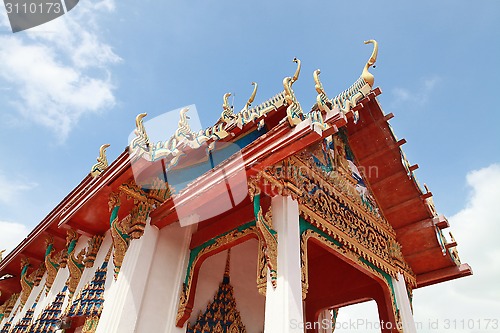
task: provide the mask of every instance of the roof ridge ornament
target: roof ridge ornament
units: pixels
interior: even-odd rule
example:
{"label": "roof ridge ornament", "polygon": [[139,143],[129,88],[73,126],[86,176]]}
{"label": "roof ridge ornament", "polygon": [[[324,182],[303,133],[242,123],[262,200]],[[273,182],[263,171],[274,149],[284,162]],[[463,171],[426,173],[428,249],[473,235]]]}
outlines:
{"label": "roof ridge ornament", "polygon": [[252,84],[254,87],[253,91],[246,104],[244,108],[244,110],[248,110],[251,105],[253,102],[255,98],[258,88],[258,84],[255,82],[251,82],[251,86]]}
{"label": "roof ridge ornament", "polygon": [[225,93],[223,97],[223,106],[222,104],[223,110],[220,117],[223,122],[227,123],[232,120],[235,116],[233,112],[233,106],[229,105],[229,104],[228,100],[231,95],[230,91],[229,93]]}
{"label": "roof ridge ornament", "polygon": [[316,97],[317,101],[318,108],[322,111],[326,113],[332,110],[332,104],[329,99],[320,80],[319,76],[321,73],[320,69],[316,69],[313,73],[313,75],[315,83],[315,88],[318,93],[317,98]]}
{"label": "roof ridge ornament", "polygon": [[297,63],[297,67],[295,72],[292,78],[292,84],[296,81],[298,80],[300,74],[301,66],[301,60],[295,57],[294,58],[292,61],[292,62]]}
{"label": "roof ridge ornament", "polygon": [[97,159],[97,163],[92,166],[91,171],[91,176],[94,178],[99,177],[103,171],[104,172],[107,168],[109,166],[106,154],[106,149],[111,145],[109,144],[102,144],[99,150],[99,156]]}
{"label": "roof ridge ornament", "polygon": [[147,135],[145,127],[143,123],[143,118],[147,116],[147,113],[141,113],[136,116],[136,128],[134,132],[136,136],[132,141],[129,146],[132,152],[132,154],[138,157],[142,156],[143,153],[150,153],[150,144],[149,139]]}
{"label": "roof ridge ornament", "polygon": [[301,65],[301,61],[295,57],[292,61],[297,63],[297,68],[295,72],[293,77],[286,77],[283,79],[283,83],[285,94],[285,103],[287,106],[287,117],[289,124],[293,127],[302,121],[303,112],[301,107],[295,96],[292,86],[295,81],[297,81],[300,74]]}
{"label": "roof ridge ornament", "polygon": [[374,75],[372,74],[368,71],[370,67],[374,66],[375,63],[377,59],[378,51],[378,43],[375,39],[371,39],[363,42],[365,43],[363,44],[373,44],[373,50],[371,56],[367,62],[364,68],[361,76],[364,80],[364,81],[370,85],[370,87],[373,87],[374,83]]}

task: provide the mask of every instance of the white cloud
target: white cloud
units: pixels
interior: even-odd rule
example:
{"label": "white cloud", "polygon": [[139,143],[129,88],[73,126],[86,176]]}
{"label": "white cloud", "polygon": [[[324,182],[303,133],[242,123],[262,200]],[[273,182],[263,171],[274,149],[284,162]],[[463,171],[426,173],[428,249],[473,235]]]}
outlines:
{"label": "white cloud", "polygon": [[[24,118],[52,129],[62,139],[66,138],[71,130],[83,115],[113,107],[115,103],[114,88],[110,76],[109,66],[122,60],[113,51],[110,45],[101,40],[98,25],[95,18],[114,9],[114,2],[109,0],[82,1],[69,13],[48,23],[19,34],[0,36],[0,77],[16,88],[11,102]],[[7,22],[4,16],[0,21],[4,26]]]}
{"label": "white cloud", "polygon": [[440,81],[439,77],[434,76],[430,78],[425,79],[417,88],[413,89],[398,87],[394,88],[391,92],[394,97],[393,104],[395,105],[406,104],[411,103],[411,104],[420,106],[425,105],[428,101],[431,95],[433,90]]}
{"label": "white cloud", "polygon": [[[500,164],[494,164],[488,167],[470,172],[467,176],[467,183],[472,189],[467,205],[455,215],[449,218],[453,234],[458,242],[458,248],[462,261],[471,264],[474,274],[472,276],[428,287],[415,291],[414,308],[416,319],[424,323],[431,319],[439,320],[442,329],[446,319],[457,320],[457,326],[454,332],[498,332],[490,327],[486,329],[487,319],[496,319],[500,329],[500,286],[497,281],[500,276],[500,244],[498,240],[500,233],[500,215],[498,209],[500,194]],[[421,332],[440,332],[435,330],[425,330]],[[464,319],[465,327],[461,326]]]}
{"label": "white cloud", "polygon": [[3,254],[3,258],[5,258],[7,254],[11,251],[26,237],[30,230],[23,225],[18,223],[12,222],[0,221],[0,251],[7,250]]}
{"label": "white cloud", "polygon": [[[458,250],[463,263],[469,263],[475,275],[430,286],[415,290],[413,302],[414,314],[418,333],[465,332],[497,332],[500,327],[500,286],[498,282],[500,275],[500,243],[498,239],[500,235],[500,215],[498,211],[500,195],[500,164],[494,164],[488,167],[470,172],[466,177],[467,183],[471,190],[466,206],[453,216],[449,218],[452,232],[458,243]],[[377,321],[377,310],[374,301],[340,309],[338,320],[347,325],[352,322],[362,324],[356,329],[339,329],[334,332],[380,332],[380,330],[370,329],[363,325]]]}
{"label": "white cloud", "polygon": [[8,177],[0,171],[0,203],[5,203],[9,204],[22,192],[32,189],[38,185],[32,182],[27,182],[23,180],[19,179],[13,179],[12,177]]}

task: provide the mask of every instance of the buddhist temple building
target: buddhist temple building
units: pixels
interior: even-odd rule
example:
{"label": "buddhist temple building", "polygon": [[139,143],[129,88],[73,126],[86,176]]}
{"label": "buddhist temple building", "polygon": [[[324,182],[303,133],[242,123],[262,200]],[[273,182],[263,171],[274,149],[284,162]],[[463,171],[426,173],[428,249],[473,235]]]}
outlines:
{"label": "buddhist temple building", "polygon": [[388,122],[394,115],[384,113],[377,97],[380,93],[369,70],[376,62],[378,48],[377,41],[369,40],[371,55],[358,79],[337,96],[328,96],[320,80],[320,69],[307,75],[318,96],[309,109],[300,104],[293,90],[294,83],[303,76],[300,60],[295,59],[275,96],[256,106],[252,106],[259,86],[255,83],[247,103],[236,113],[228,101],[229,93],[224,96],[220,119],[211,127],[198,131],[190,129],[189,107],[179,109],[177,131],[155,143],[148,137],[147,114],[139,114],[135,121],[136,130],[129,146],[113,162],[108,163],[105,144],[101,147],[97,161],[87,176],[51,211],[21,243],[0,262],[0,333],[41,332],[154,333],[227,333],[334,332],[336,315],[346,306],[372,300],[376,301],[382,332],[416,332],[412,311],[413,290],[473,274],[469,265],[460,262],[455,239],[446,237],[443,230],[449,227],[448,219],[439,215],[427,186],[421,187],[413,174],[419,165],[409,163],[402,150],[405,139],[397,139]]}

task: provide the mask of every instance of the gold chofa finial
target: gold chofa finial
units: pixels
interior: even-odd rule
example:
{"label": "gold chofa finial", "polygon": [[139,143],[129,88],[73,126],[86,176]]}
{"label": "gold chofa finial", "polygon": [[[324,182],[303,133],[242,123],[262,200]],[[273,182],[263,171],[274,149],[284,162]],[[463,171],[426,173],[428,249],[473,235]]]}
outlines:
{"label": "gold chofa finial", "polygon": [[374,76],[367,70],[374,65],[377,59],[378,49],[378,45],[377,41],[372,39],[364,42],[366,44],[373,44],[373,50],[371,56],[365,66],[362,73],[362,77],[365,81],[367,83],[372,87],[373,87],[374,81]]}
{"label": "gold chofa finial", "polygon": [[323,86],[319,78],[320,73],[321,73],[320,69],[318,69],[313,72],[313,76],[315,83],[315,88],[319,95],[320,94],[326,94],[324,90]]}
{"label": "gold chofa finial", "polygon": [[91,171],[91,176],[95,178],[99,176],[102,172],[106,170],[108,166],[108,163],[106,155],[106,149],[111,145],[109,144],[103,144],[100,148],[99,152],[99,156],[97,159],[97,163],[92,166]]}
{"label": "gold chofa finial", "polygon": [[246,104],[245,108],[248,109],[250,107],[254,100],[257,92],[258,86],[259,85],[255,82],[250,83],[254,86],[254,87],[253,91]]}
{"label": "gold chofa finial", "polygon": [[230,120],[234,117],[233,110],[232,106],[229,105],[229,101],[228,100],[231,95],[231,93],[225,93],[223,97],[223,106],[222,104],[223,110],[221,114],[221,119],[225,121],[229,121]]}
{"label": "gold chofa finial", "polygon": [[297,58],[295,57],[292,61],[296,63],[297,63],[297,68],[291,80],[292,85],[295,81],[299,80],[298,79],[300,74],[301,66],[301,61]]}
{"label": "gold chofa finial", "polygon": [[150,149],[149,139],[147,135],[145,127],[143,123],[143,118],[147,116],[147,113],[141,113],[136,116],[135,124],[136,122],[136,128],[134,132],[136,136],[130,143],[130,148],[133,154],[137,154],[137,156],[141,156],[144,152],[148,153]]}

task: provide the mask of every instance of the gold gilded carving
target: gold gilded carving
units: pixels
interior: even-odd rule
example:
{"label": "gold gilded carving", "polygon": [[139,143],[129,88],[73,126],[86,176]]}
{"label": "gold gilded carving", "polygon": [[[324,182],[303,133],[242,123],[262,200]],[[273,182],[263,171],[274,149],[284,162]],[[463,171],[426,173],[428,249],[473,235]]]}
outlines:
{"label": "gold gilded carving", "polygon": [[1,250],[0,253],[0,263],[3,259],[3,252],[4,254],[6,250],[4,249],[5,250]]}
{"label": "gold gilded carving", "polygon": [[[259,272],[260,273],[259,280],[262,281],[262,274],[264,274],[267,282],[267,270],[268,270],[273,288],[276,288],[277,284],[277,247],[278,243],[276,231],[272,227],[272,216],[270,208],[263,216],[262,207],[259,207],[256,223],[257,230],[259,234],[259,249],[263,254],[267,268],[267,269]],[[265,296],[265,289],[258,282],[259,293]]]}
{"label": "gold gilded carving", "polygon": [[294,92],[292,88],[292,78],[286,76],[283,80],[283,84],[285,91],[285,102],[287,106],[287,117],[289,124],[293,127],[302,121],[302,116],[303,112],[301,107],[295,96]]}
{"label": "gold gilded carving", "polygon": [[315,83],[315,88],[318,94],[316,99],[319,110],[325,113],[330,112],[332,109],[332,104],[328,98],[326,93],[320,80],[319,76],[321,72],[319,68],[313,72],[313,76]]}
{"label": "gold gilded carving", "polygon": [[47,274],[45,282],[47,292],[49,291],[56,277],[58,270],[60,266],[59,262],[61,261],[62,252],[58,252],[58,253],[54,255],[56,251],[53,247],[53,241],[52,237],[47,237],[45,241],[46,247],[46,252],[44,261]]}
{"label": "gold gilded carving", "polygon": [[81,331],[83,333],[94,333],[96,332],[99,320],[99,316],[95,315],[93,316],[87,317]]}
{"label": "gold gilded carving", "polygon": [[322,230],[334,239],[353,251],[358,255],[395,278],[398,271],[403,270],[406,280],[415,285],[416,279],[410,268],[405,262],[403,257],[393,251],[395,241],[395,233],[389,223],[374,210],[369,210],[363,203],[351,180],[344,171],[339,173],[338,169],[343,169],[341,164],[335,171],[326,172],[315,165],[309,152],[303,152],[295,156],[287,159],[265,170],[266,175],[261,178],[266,182],[272,184],[276,187],[292,189],[291,193],[301,193],[297,197],[301,214],[315,226]]}
{"label": "gold gilded carving", "polygon": [[104,238],[104,236],[100,235],[95,235],[89,239],[85,258],[84,261],[85,267],[89,268],[93,267],[96,257]]}
{"label": "gold gilded carving", "polygon": [[114,253],[113,257],[114,269],[114,278],[116,279],[119,273],[124,257],[129,245],[130,239],[128,233],[130,221],[130,215],[123,219],[124,220],[119,220],[118,213],[121,203],[121,201],[119,197],[119,193],[114,193],[112,192],[109,197],[108,205],[111,212],[110,221],[110,226],[112,239],[113,243]]}
{"label": "gold gilded carving", "polygon": [[155,205],[160,204],[172,195],[169,186],[158,178],[155,178],[150,186],[151,190],[147,193],[140,188],[132,181],[123,184],[119,186],[120,191],[126,195],[128,199],[133,199],[134,203],[134,207],[131,212],[131,217],[130,224],[126,233],[133,239],[138,239],[143,235],[147,219],[151,210],[152,210]]}
{"label": "gold gilded carving", "polygon": [[310,237],[311,232],[308,229],[309,233],[307,232],[301,235],[300,253],[301,257],[301,271],[302,293],[302,299],[305,300],[307,295],[309,286],[308,279],[308,265],[307,246],[307,242]]}
{"label": "gold gilded carving", "polygon": [[[310,239],[314,239],[320,243],[337,252],[342,256],[363,267],[378,277],[385,285],[386,289],[390,292],[392,301],[391,304],[394,318],[396,322],[396,327],[402,327],[398,308],[395,302],[395,295],[392,286],[392,282],[389,282],[391,278],[390,275],[385,276],[381,271],[366,263],[356,252],[352,247],[340,246],[334,243],[334,242],[327,238],[310,229],[308,229],[301,234],[301,254],[302,258],[301,262],[306,264],[302,267],[303,274],[302,278],[303,292],[303,298],[305,298],[305,294],[307,294],[308,281],[307,264],[307,244]],[[336,320],[336,313],[335,318]]]}
{"label": "gold gilded carving", "polygon": [[30,263],[28,258],[22,258],[21,261],[21,275],[20,279],[21,287],[21,295],[20,302],[21,306],[24,306],[32,290],[34,285],[33,281],[28,278],[28,273],[27,273],[30,266]]}
{"label": "gold gilded carving", "polygon": [[136,137],[131,141],[130,145],[131,155],[138,157],[145,155],[150,156],[150,143],[143,122],[143,118],[147,116],[147,113],[142,113],[137,115],[135,121],[136,125],[136,129],[134,131]]}
{"label": "gold gilded carving", "polygon": [[61,251],[61,257],[59,263],[61,268],[65,268],[67,264],[68,258],[69,253],[73,250],[74,246],[75,246],[79,236],[76,232],[70,229],[67,231],[66,244],[65,250]]}
{"label": "gold gilded carving", "polygon": [[176,320],[177,327],[182,327],[191,314],[192,308],[192,303],[190,306],[191,292],[195,268],[199,260],[204,256],[222,247],[237,241],[242,238],[246,237],[250,234],[257,234],[256,226],[251,226],[244,229],[235,229],[213,240],[211,244],[202,248],[192,260],[189,265],[185,284],[183,283],[181,292]]}
{"label": "gold gilded carving", "polygon": [[97,163],[92,166],[91,171],[91,176],[95,178],[99,176],[103,171],[107,169],[108,165],[108,161],[106,155],[106,149],[111,145],[107,144],[105,144],[100,147],[100,151],[99,156],[97,159]]}
{"label": "gold gilded carving", "polygon": [[20,295],[19,293],[15,293],[10,296],[0,307],[0,319],[9,317],[14,307],[16,302]]}
{"label": "gold gilded carving", "polygon": [[297,81],[300,73],[301,63],[299,59],[295,58],[292,61],[297,63],[297,68],[295,73],[293,77],[286,77],[283,79],[283,83],[285,94],[285,103],[287,106],[287,117],[289,124],[293,127],[302,121],[303,113],[302,109],[296,97],[292,88],[293,82]]}
{"label": "gold gilded carving", "polygon": [[32,281],[35,287],[39,285],[44,274],[46,269],[44,263],[41,263],[38,268],[31,273],[28,277],[28,280]]}
{"label": "gold gilded carving", "polygon": [[373,87],[374,83],[374,76],[368,71],[370,67],[374,66],[375,63],[377,59],[378,49],[378,42],[372,39],[364,42],[366,44],[373,44],[373,50],[371,55],[364,68],[361,76],[364,80],[364,81],[370,85],[370,87]]}
{"label": "gold gilded carving", "polygon": [[225,93],[223,97],[223,106],[222,104],[223,110],[221,114],[221,120],[225,123],[227,123],[234,119],[235,115],[233,113],[233,107],[230,105],[228,100],[231,95],[231,93]]}
{"label": "gold gilded carving", "polygon": [[69,273],[70,273],[66,283],[68,287],[70,298],[76,290],[85,266],[83,262],[85,253],[85,248],[83,249],[75,256],[76,250],[76,243],[79,237],[79,236],[74,230],[68,230],[68,238],[72,239],[70,246],[68,250],[68,261],[67,261]]}

